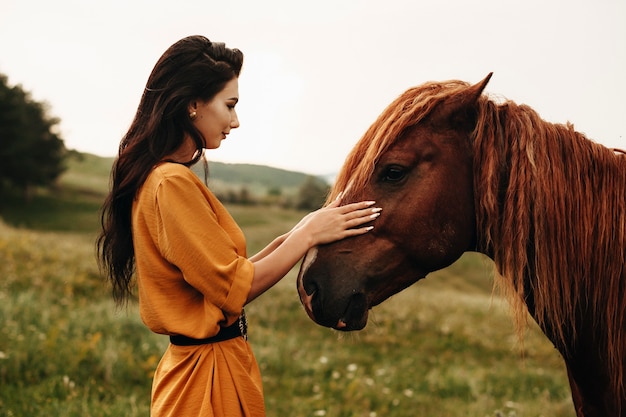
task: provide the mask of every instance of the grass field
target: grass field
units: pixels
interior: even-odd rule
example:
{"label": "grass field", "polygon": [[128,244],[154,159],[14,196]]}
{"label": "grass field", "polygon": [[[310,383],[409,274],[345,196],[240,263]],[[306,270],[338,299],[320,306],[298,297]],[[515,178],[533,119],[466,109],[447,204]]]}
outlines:
{"label": "grass field", "polygon": [[[263,374],[268,416],[358,416],[369,417],[394,416],[508,416],[574,416],[564,366],[557,352],[531,322],[522,347],[518,342],[506,305],[492,293],[491,262],[471,253],[446,270],[438,272],[375,308],[367,328],[361,332],[344,334],[318,326],[309,320],[299,303],[295,287],[295,271],[247,308],[250,324],[250,339]],[[94,255],[94,238],[97,227],[97,206],[102,194],[86,191],[84,182],[97,181],[86,176],[69,176],[55,195],[39,197],[35,206],[4,208],[0,227],[0,416],[148,416],[151,375],[167,343],[167,338],[150,333],[139,320],[135,307],[117,312],[98,273]],[[303,213],[285,210],[235,206],[230,208],[247,235],[251,254],[296,223]]]}

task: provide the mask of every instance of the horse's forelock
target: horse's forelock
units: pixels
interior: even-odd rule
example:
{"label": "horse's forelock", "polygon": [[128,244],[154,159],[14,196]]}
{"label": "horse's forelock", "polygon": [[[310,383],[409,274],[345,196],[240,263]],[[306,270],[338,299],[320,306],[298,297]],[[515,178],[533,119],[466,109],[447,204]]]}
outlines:
{"label": "horse's forelock", "polygon": [[344,197],[349,197],[350,192],[357,192],[363,189],[370,180],[376,164],[380,157],[402,134],[406,129],[416,124],[430,114],[434,107],[449,96],[467,88],[469,84],[462,81],[453,80],[444,82],[430,82],[407,90],[390,104],[385,109],[357,143],[348,156],[336,180],[327,200],[327,204],[331,202],[350,185],[350,191]]}

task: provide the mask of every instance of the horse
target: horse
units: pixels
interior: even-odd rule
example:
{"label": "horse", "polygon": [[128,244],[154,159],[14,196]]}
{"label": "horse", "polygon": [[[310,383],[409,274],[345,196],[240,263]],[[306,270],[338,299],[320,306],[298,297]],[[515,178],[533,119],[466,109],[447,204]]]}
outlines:
{"label": "horse", "polygon": [[300,299],[308,315],[318,324],[346,332],[365,328],[370,309],[431,273],[453,264],[465,251],[485,254],[495,264],[498,285],[502,285],[519,331],[529,314],[563,357],[577,417],[626,416],[626,157],[623,152],[602,146],[576,131],[571,123],[557,124],[545,121],[530,107],[501,97],[493,98],[484,91],[493,73],[474,85],[458,80],[428,83],[409,89],[389,104],[349,153],[328,196],[327,204],[339,197],[344,204],[365,199],[374,200],[383,209],[370,233],[311,248],[303,259],[296,282]]}

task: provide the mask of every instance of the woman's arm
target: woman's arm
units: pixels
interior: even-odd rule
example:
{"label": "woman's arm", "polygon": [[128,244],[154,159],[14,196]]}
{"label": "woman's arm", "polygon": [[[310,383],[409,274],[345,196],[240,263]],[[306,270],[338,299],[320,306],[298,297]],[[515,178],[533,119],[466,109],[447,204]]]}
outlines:
{"label": "woman's arm", "polygon": [[290,231],[276,238],[262,250],[256,254],[250,257],[249,260],[253,262],[253,263],[258,261],[262,259],[274,251],[277,247],[281,245],[291,232]]}
{"label": "woman's arm", "polygon": [[306,253],[311,247],[321,244],[328,243],[348,237],[361,235],[368,232],[372,227],[358,227],[372,221],[380,214],[381,209],[371,207],[375,202],[367,201],[338,207],[339,201],[308,215],[289,232],[277,238],[267,247],[250,259],[254,264],[254,275],[251,289],[246,302],[249,303],[274,285],[287,274]]}
{"label": "woman's arm", "polygon": [[[311,217],[315,216],[318,210],[317,211],[309,213],[304,217],[288,232],[275,238],[272,242],[259,252],[249,258],[250,261],[255,262],[259,261],[272,252],[286,240],[289,235],[295,230],[310,220]],[[338,207],[340,203],[343,193],[339,193],[339,194],[335,201],[328,205],[327,208]]]}

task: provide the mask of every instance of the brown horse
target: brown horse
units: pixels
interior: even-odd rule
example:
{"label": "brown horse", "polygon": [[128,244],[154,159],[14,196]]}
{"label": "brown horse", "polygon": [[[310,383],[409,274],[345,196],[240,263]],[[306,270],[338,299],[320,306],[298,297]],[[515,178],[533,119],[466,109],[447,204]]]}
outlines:
{"label": "brown horse", "polygon": [[310,249],[302,264],[298,280],[300,298],[309,316],[321,325],[347,331],[365,327],[369,309],[436,270],[449,266],[467,251],[479,251],[493,259],[519,324],[529,312],[565,360],[577,416],[626,416],[626,156],[595,143],[574,130],[573,126],[547,123],[532,108],[509,101],[496,101],[482,93],[492,74],[474,86],[461,81],[433,82],[408,90],[387,107],[350,153],[329,196],[330,202],[344,189],[343,203],[372,198],[384,210],[369,234]]}

